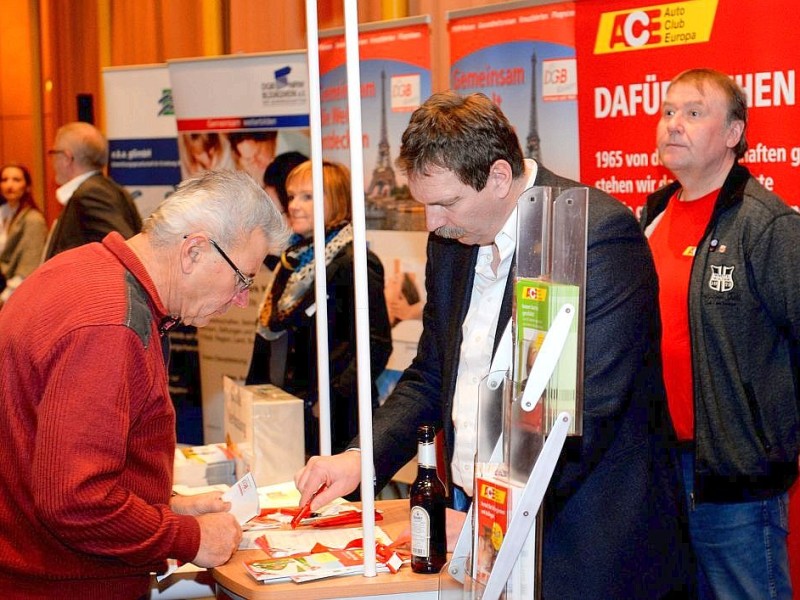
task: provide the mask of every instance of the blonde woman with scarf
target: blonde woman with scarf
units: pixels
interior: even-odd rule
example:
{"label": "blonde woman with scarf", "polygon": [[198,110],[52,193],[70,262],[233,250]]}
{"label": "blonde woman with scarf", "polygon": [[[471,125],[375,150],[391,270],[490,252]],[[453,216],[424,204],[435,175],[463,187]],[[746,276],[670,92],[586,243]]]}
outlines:
{"label": "blonde woman with scarf", "polygon": [[[287,216],[293,233],[289,246],[283,253],[262,303],[247,384],[271,383],[305,400],[305,433],[306,455],[319,454],[317,372],[314,276],[312,174],[311,162],[307,161],[294,168],[285,182],[289,200]],[[343,165],[326,161],[322,164],[325,214],[325,256],[327,277],[328,323],[332,451],[341,452],[358,431],[354,281],[353,274],[353,238],[350,202],[350,173]],[[377,256],[368,251],[368,294],[370,314],[370,357],[373,382],[384,369],[392,349],[391,330],[384,297],[384,270]],[[377,390],[373,383],[373,406],[377,406]]]}

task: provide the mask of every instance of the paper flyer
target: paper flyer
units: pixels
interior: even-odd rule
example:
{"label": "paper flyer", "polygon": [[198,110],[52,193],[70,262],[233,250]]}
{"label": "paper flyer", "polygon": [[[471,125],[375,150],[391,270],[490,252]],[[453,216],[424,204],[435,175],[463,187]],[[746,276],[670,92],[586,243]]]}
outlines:
{"label": "paper flyer", "polygon": [[260,513],[259,501],[259,493],[255,482],[252,473],[248,473],[234,484],[228,491],[223,494],[222,499],[233,504],[232,505],[230,512],[236,517],[241,526]]}

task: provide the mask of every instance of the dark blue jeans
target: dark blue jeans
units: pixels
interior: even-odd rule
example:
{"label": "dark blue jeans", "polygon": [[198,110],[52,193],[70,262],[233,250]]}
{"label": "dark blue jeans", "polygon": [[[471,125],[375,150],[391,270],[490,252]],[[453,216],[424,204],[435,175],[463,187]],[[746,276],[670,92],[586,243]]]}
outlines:
{"label": "dark blue jeans", "polygon": [[700,600],[750,600],[754,599],[791,600],[792,596],[787,547],[788,521],[788,493],[761,501],[726,503],[706,503],[696,504],[692,503],[694,454],[693,450],[684,450],[680,455],[688,509],[691,542],[698,562],[698,590]]}
{"label": "dark blue jeans", "polygon": [[467,512],[471,504],[471,498],[467,496],[463,489],[457,486],[454,486],[453,491],[453,509],[463,512]]}

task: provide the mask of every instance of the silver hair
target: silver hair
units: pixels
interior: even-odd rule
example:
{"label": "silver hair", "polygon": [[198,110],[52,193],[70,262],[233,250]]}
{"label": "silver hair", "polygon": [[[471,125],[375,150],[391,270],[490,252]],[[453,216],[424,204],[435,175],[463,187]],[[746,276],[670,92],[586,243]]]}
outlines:
{"label": "silver hair", "polygon": [[167,246],[178,243],[184,236],[201,231],[206,232],[224,247],[234,247],[257,229],[261,229],[269,243],[271,252],[277,252],[285,247],[290,233],[283,217],[265,192],[249,175],[241,171],[215,170],[205,172],[198,176],[181,182],[174,193],[167,197],[144,222],[142,231],[150,235],[154,246]]}
{"label": "silver hair", "polygon": [[74,160],[84,168],[101,169],[107,165],[109,153],[107,140],[100,130],[88,123],[77,121],[66,124],[57,130],[56,139],[61,140],[66,144],[72,153]]}

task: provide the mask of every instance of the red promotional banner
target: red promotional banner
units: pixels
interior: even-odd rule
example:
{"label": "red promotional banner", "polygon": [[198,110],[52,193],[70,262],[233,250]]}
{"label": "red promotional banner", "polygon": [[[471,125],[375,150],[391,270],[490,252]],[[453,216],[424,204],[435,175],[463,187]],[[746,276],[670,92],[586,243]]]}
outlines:
{"label": "red promotional banner", "polygon": [[655,143],[655,132],[668,80],[687,68],[710,67],[730,74],[745,90],[749,99],[748,152],[742,161],[766,188],[773,190],[791,205],[799,205],[800,169],[800,112],[797,108],[796,68],[800,54],[800,37],[781,33],[780,15],[791,15],[797,10],[795,0],[774,0],[766,4],[752,0],[698,0],[653,4],[614,0],[587,0],[580,3],[576,18],[576,45],[578,58],[580,155],[582,181],[609,192],[633,208],[643,205],[646,195],[673,179],[670,173],[659,164]]}
{"label": "red promotional banner", "polygon": [[[424,230],[424,215],[422,209],[409,196],[404,175],[394,168],[401,137],[414,110],[430,95],[431,89],[429,26],[426,19],[415,18],[364,25],[359,30],[360,85],[362,120],[362,143],[364,154],[364,179],[368,228],[395,230]],[[349,118],[344,33],[323,33],[319,43],[323,156],[327,159],[349,164]]]}

